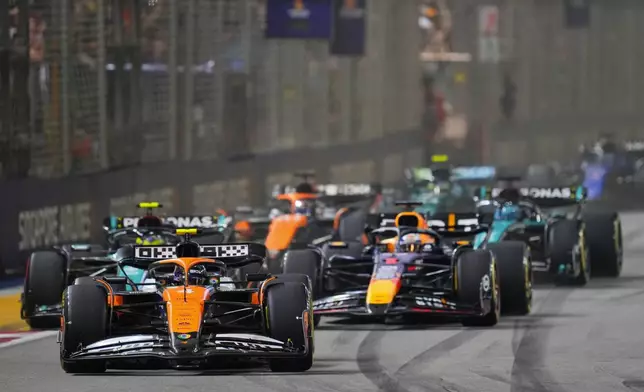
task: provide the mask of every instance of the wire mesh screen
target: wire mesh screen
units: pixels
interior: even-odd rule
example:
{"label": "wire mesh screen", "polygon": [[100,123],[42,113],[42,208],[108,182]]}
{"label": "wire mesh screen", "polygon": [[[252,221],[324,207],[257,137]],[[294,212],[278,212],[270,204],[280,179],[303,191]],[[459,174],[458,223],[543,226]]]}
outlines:
{"label": "wire mesh screen", "polygon": [[368,1],[366,12],[366,54],[362,57],[338,57],[331,55],[328,41],[270,40],[264,37],[266,0],[18,0],[30,3],[30,13],[33,17],[32,46],[41,43],[41,55],[32,61],[29,78],[30,118],[27,134],[30,153],[30,175],[48,178],[93,172],[159,161],[242,157],[251,154],[303,147],[319,147],[368,141],[392,132],[419,128],[422,108],[417,17],[419,1]]}

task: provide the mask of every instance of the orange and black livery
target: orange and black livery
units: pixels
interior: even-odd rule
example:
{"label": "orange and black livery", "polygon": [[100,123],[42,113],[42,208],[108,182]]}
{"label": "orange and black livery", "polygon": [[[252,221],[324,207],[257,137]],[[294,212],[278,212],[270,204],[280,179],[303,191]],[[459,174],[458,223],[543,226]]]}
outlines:
{"label": "orange and black livery", "polygon": [[378,185],[362,184],[315,184],[304,182],[295,187],[285,187],[274,193],[275,200],[284,204],[283,213],[271,219],[265,240],[265,244],[269,253],[268,268],[272,271],[281,271],[285,252],[290,248],[310,244],[337,232],[343,218],[353,211],[361,210],[367,213],[380,203],[382,198],[382,189]]}
{"label": "orange and black livery", "polygon": [[[312,366],[313,330],[310,280],[300,275],[247,274],[244,280],[238,282],[232,278],[235,269],[254,264],[261,265],[266,255],[265,246],[253,243],[205,244],[193,241],[192,237],[203,234],[201,229],[177,229],[177,233],[185,238],[177,246],[130,246],[121,252],[120,265],[148,266],[144,283],[135,283],[126,276],[112,277],[88,277],[78,280],[65,290],[59,337],[61,366],[68,373],[104,372],[107,368],[131,368],[133,363],[172,368],[205,367],[222,360],[252,358],[265,360],[272,371],[281,372],[299,372],[308,370]],[[248,288],[248,282],[256,282],[258,287]]]}

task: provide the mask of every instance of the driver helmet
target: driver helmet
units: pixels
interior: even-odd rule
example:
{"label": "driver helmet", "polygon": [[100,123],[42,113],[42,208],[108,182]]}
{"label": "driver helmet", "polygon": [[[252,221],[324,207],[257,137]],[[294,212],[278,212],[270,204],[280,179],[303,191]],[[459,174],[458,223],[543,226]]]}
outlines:
{"label": "driver helmet", "polygon": [[301,200],[296,200],[294,204],[294,213],[309,216],[313,215],[314,210],[312,205],[309,202]]}
{"label": "driver helmet", "polygon": [[161,245],[165,245],[165,240],[162,235],[152,233],[148,233],[142,237],[138,237],[136,240],[136,244],[138,245],[151,246]]}
{"label": "driver helmet", "polygon": [[435,241],[433,237],[429,235],[425,234],[417,233],[409,233],[401,237],[399,244],[401,251],[405,252],[416,253],[421,252],[426,244],[433,244]]}
{"label": "driver helmet", "polygon": [[205,286],[208,280],[206,268],[204,265],[195,265],[189,270],[188,275],[188,285]]}
{"label": "driver helmet", "polygon": [[521,217],[521,210],[519,206],[512,204],[507,204],[497,209],[495,213],[495,220],[499,220],[512,221],[519,220]]}
{"label": "driver helmet", "polygon": [[160,227],[164,226],[162,221],[159,217],[150,215],[149,216],[145,216],[139,219],[137,223],[137,227],[140,228],[149,228]]}

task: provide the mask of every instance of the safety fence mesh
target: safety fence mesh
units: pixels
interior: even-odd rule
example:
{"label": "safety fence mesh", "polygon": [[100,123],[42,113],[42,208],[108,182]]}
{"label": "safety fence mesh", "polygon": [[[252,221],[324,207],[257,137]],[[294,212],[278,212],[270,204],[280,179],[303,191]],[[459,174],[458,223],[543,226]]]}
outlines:
{"label": "safety fence mesh", "polygon": [[266,0],[12,0],[12,9],[27,11],[32,52],[28,76],[29,116],[24,128],[13,127],[13,145],[21,137],[26,176],[53,178],[169,160],[188,161],[204,159],[241,158],[249,155],[305,147],[322,148],[340,144],[359,143],[381,138],[390,133],[417,130],[422,116],[421,67],[417,57],[421,39],[417,22],[419,1],[369,1],[367,5],[366,55],[362,57],[339,57],[330,55],[329,43],[323,41],[266,39],[265,33]]}

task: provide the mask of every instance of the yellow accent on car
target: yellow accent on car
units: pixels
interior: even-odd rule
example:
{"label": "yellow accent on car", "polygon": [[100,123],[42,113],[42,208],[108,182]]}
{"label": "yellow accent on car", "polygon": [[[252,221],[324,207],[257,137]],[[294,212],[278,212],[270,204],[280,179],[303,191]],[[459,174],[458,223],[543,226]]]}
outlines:
{"label": "yellow accent on car", "polygon": [[432,155],[431,160],[435,163],[447,162],[449,159],[448,155],[442,154],[438,155]]}
{"label": "yellow accent on car", "polygon": [[620,240],[619,242],[620,235],[620,231],[621,227],[620,224],[619,219],[615,219],[614,222],[614,234],[613,234],[615,245],[615,249],[617,253],[619,253],[621,249],[620,248]]}
{"label": "yellow accent on car", "polygon": [[151,209],[163,207],[162,206],[159,202],[141,202],[137,204],[139,208],[151,208]]}
{"label": "yellow accent on car", "polygon": [[367,304],[380,305],[384,304],[388,304],[392,302],[397,294],[398,290],[397,282],[390,280],[373,280],[370,284],[367,291],[367,298],[366,300]]}
{"label": "yellow accent on car", "polygon": [[196,228],[184,228],[180,229],[176,229],[176,234],[179,235],[195,235],[198,233],[198,229]]}

